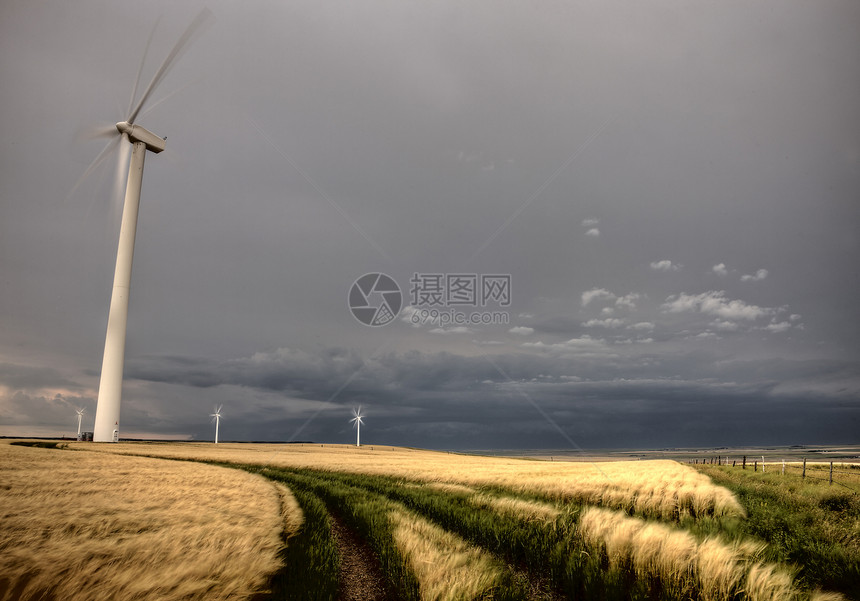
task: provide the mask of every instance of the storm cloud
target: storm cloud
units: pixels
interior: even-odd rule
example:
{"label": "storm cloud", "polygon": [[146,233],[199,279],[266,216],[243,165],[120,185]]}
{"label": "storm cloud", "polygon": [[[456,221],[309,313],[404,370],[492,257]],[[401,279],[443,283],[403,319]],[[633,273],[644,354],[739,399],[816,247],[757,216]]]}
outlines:
{"label": "storm cloud", "polygon": [[[360,403],[367,412],[362,441],[443,448],[604,447],[855,442],[860,429],[860,324],[857,314],[860,227],[860,73],[856,68],[860,6],[853,2],[703,2],[693,7],[674,1],[502,5],[493,1],[333,4],[295,0],[279,3],[207,3],[216,20],[187,48],[137,122],[167,139],[165,153],[147,156],[132,280],[122,417],[123,435],[207,439],[212,406],[224,404],[221,435],[224,439],[351,441],[350,409]],[[81,179],[106,142],[87,134],[123,119],[151,28],[161,14],[142,72],[143,86],[202,4],[84,1],[50,2],[0,5],[0,307],[0,435],[72,434],[78,406],[93,420],[119,226],[114,155]],[[403,308],[387,325],[366,326],[350,312],[350,289],[363,274],[387,273],[401,288]],[[464,283],[485,276],[508,276],[510,298],[469,300]],[[460,284],[443,292],[436,306],[412,306],[416,280]],[[452,312],[489,314],[487,321],[456,322]],[[366,302],[382,303],[382,292],[372,291]]]}

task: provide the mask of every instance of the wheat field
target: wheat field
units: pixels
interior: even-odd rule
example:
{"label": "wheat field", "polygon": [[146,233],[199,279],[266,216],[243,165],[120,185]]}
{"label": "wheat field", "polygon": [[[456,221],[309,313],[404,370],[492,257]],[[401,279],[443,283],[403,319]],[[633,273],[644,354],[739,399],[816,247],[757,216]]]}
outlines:
{"label": "wheat field", "polygon": [[189,600],[248,599],[266,587],[268,577],[279,568],[278,555],[285,521],[294,529],[301,522],[300,511],[288,491],[276,489],[272,482],[247,472],[197,463],[15,446],[0,443],[0,599],[6,601],[47,598],[89,600],[132,599]]}
{"label": "wheat field", "polygon": [[[390,562],[399,556],[416,583],[414,601],[469,600],[505,593],[510,600],[524,598],[524,573],[514,576],[503,555],[511,544],[497,537],[493,528],[528,530],[543,549],[555,546],[560,568],[568,561],[557,553],[562,547],[593,559],[588,570],[615,570],[656,589],[661,598],[714,600],[745,599],[763,601],[842,598],[795,586],[793,566],[774,563],[766,541],[695,529],[746,520],[744,507],[728,489],[714,484],[707,475],[671,460],[589,464],[544,462],[376,446],[167,443],[63,443],[64,450],[15,446],[0,442],[0,601],[19,599],[251,599],[265,593],[277,574],[292,571],[301,588],[307,565],[283,565],[290,551],[312,559],[320,538],[307,549],[298,549],[312,529],[326,537],[318,504],[313,524],[307,527],[303,511],[309,495],[322,494],[330,511],[349,512],[356,503],[378,542],[391,540]],[[244,470],[199,462],[205,461],[236,465]],[[326,564],[336,580],[337,561]],[[527,542],[525,554],[537,547]]]}
{"label": "wheat field", "polygon": [[515,458],[474,456],[404,448],[378,446],[357,448],[349,445],[310,445],[223,444],[187,443],[119,443],[109,447],[73,442],[70,448],[91,448],[102,451],[188,459],[256,464],[274,467],[307,468],[399,477],[435,483],[471,486],[497,486],[516,491],[543,495],[560,500],[573,501],[639,512],[651,516],[670,519],[686,515],[743,516],[743,508],[727,489],[713,485],[708,477],[682,464],[667,460],[642,461],[632,465],[628,462],[608,462],[598,463],[527,461]]}

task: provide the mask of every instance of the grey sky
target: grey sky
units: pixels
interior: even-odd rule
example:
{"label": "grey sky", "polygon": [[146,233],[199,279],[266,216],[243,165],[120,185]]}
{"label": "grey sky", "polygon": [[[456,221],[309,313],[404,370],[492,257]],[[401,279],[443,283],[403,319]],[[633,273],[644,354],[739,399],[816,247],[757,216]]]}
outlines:
{"label": "grey sky", "polygon": [[[215,18],[166,77],[138,123],[168,139],[166,153],[147,156],[132,282],[122,419],[124,435],[212,438],[208,414],[223,403],[222,439],[351,441],[350,408],[361,403],[367,412],[362,441],[446,448],[650,446],[855,442],[860,431],[860,334],[857,306],[860,227],[860,5],[852,1],[719,2],[294,2],[208,3]],[[80,135],[90,127],[122,121],[149,32],[162,14],[143,72],[145,85],[202,3],[52,2],[0,4],[0,435],[69,434],[76,426],[75,406],[87,407],[84,425],[92,424],[119,226],[113,158],[69,193],[105,143]],[[346,297],[355,278],[378,270],[396,279],[408,300],[413,273],[511,274],[510,323],[455,329],[412,325],[409,309],[385,327],[368,328],[351,316]]]}

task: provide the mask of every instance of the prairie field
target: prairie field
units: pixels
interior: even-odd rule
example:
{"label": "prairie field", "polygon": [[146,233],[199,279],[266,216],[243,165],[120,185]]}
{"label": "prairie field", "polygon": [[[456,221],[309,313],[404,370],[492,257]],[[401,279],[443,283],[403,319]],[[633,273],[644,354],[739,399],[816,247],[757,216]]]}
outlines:
{"label": "prairie field", "polygon": [[278,554],[286,517],[295,520],[299,509],[286,503],[272,482],[251,473],[198,463],[168,461],[138,457],[14,446],[0,443],[0,599],[247,599],[266,586],[267,578],[278,569]]}
{"label": "prairie field", "polygon": [[747,509],[748,518],[735,525],[738,536],[751,537],[770,542],[769,555],[773,561],[799,566],[797,580],[806,585],[841,591],[854,600],[860,598],[860,493],[860,466],[843,463],[834,476],[834,484],[829,484],[829,464],[808,464],[804,479],[801,464],[787,464],[784,475],[779,464],[770,466],[767,472],[721,466],[697,466],[718,484],[730,488]]}
{"label": "prairie field", "polygon": [[[554,462],[468,455],[379,446],[162,443],[62,443],[58,449],[32,448],[1,443],[0,532],[0,599],[68,598],[73,599],[379,599],[434,600],[571,599],[832,600],[858,597],[854,577],[860,574],[860,505],[853,497],[791,486],[775,474],[687,465],[668,460],[625,462]],[[792,544],[773,523],[777,518],[798,521],[801,537],[816,544]],[[763,513],[765,499],[771,499],[771,510]]]}
{"label": "prairie field", "polygon": [[[661,460],[638,462],[634,465],[624,462],[585,463],[532,461],[506,457],[488,457],[380,446],[310,445],[220,444],[216,446],[203,443],[172,444],[168,443],[120,443],[103,450],[115,453],[142,454],[161,457],[260,465],[270,467],[303,468],[399,477],[434,483],[474,486],[495,486],[527,494],[546,496],[565,501],[574,501],[645,513],[659,517],[669,517],[681,514],[742,515],[743,510],[729,490],[714,486],[707,477],[674,461]],[[70,448],[93,447],[85,443],[71,443]]]}

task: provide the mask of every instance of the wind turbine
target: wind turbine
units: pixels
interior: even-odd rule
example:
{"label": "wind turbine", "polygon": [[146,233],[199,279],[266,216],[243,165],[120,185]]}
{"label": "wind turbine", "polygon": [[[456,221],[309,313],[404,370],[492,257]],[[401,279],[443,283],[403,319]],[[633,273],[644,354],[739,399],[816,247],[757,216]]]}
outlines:
{"label": "wind turbine", "polygon": [[85,411],[84,408],[80,408],[76,410],[77,418],[77,440],[81,440],[81,430],[82,418]]}
{"label": "wind turbine", "polygon": [[[211,17],[211,12],[205,8],[187,28],[159,68],[148,86],[136,104],[135,99],[140,77],[155,29],[150,34],[133,89],[127,119],[115,124],[116,132],[109,132],[115,138],[108,144],[85,172],[81,179],[85,177],[116,148],[123,150],[125,141],[132,144],[132,149],[123,208],[114,279],[109,312],[95,420],[93,440],[97,442],[117,442],[119,438],[119,422],[130,282],[145,154],[147,150],[156,154],[164,150],[166,138],[162,138],[134,123],[147,100],[189,43],[194,35]],[[120,160],[120,170],[124,165],[124,161]]]}
{"label": "wind turbine", "polygon": [[219,426],[220,426],[221,410],[224,405],[220,405],[215,409],[215,413],[211,414],[210,415],[216,423],[215,436],[215,444],[218,444]]}
{"label": "wind turbine", "polygon": [[363,422],[363,417],[361,414],[361,406],[359,406],[358,410],[354,409],[353,408],[352,412],[354,416],[350,421],[355,425],[357,429],[357,433],[356,446],[360,448],[360,426]]}

